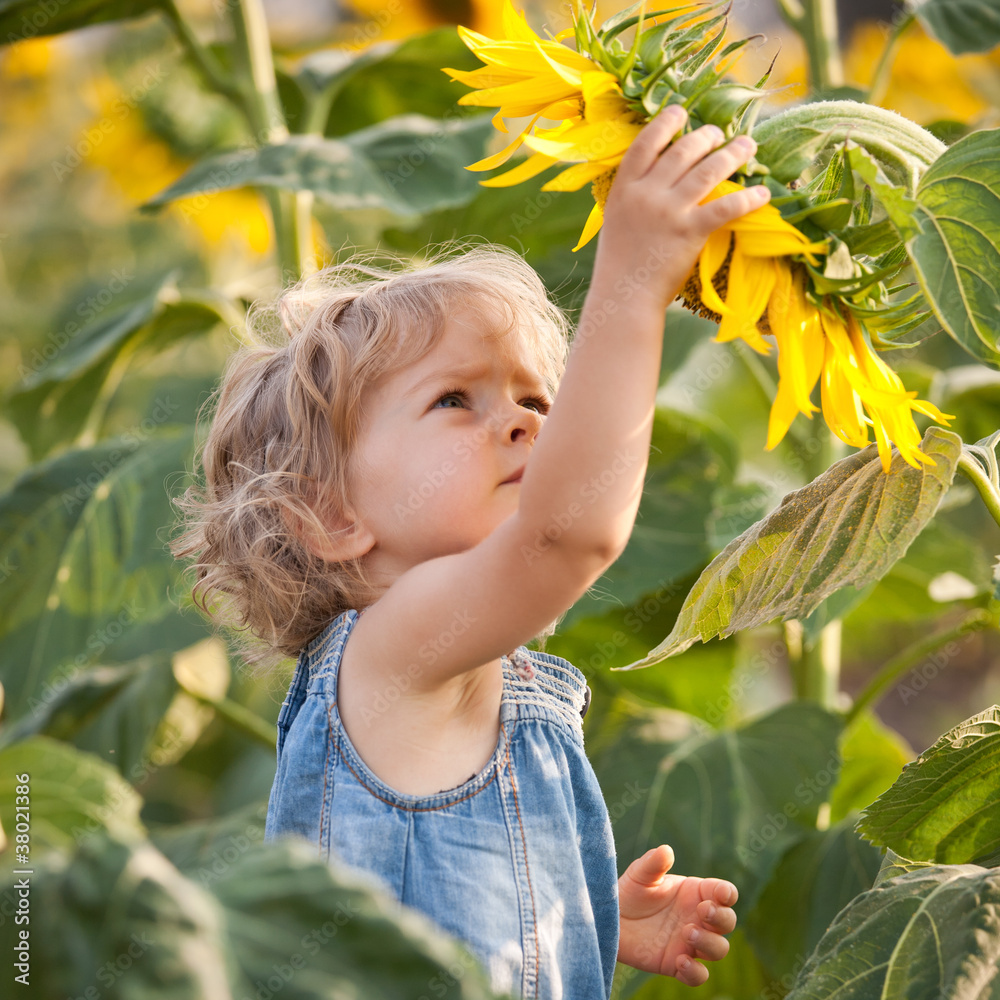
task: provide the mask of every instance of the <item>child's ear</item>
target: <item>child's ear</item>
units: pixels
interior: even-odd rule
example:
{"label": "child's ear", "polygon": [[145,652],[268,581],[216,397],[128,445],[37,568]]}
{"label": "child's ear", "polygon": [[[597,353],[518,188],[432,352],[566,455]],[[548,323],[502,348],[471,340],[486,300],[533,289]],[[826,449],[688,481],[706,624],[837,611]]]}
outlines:
{"label": "child's ear", "polygon": [[353,512],[328,509],[321,514],[315,513],[311,518],[299,512],[287,510],[282,513],[288,527],[308,551],[327,562],[342,562],[363,556],[374,546],[375,540],[370,531],[354,516]]}

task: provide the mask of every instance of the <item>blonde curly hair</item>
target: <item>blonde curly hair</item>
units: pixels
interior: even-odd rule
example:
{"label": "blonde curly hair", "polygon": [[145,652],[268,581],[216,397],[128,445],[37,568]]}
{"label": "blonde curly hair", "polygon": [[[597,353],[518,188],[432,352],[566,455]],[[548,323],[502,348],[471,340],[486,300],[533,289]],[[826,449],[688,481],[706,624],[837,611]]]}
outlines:
{"label": "blonde curly hair", "polygon": [[349,477],[364,419],[365,392],[375,383],[423,357],[438,340],[450,312],[460,305],[484,319],[484,329],[516,330],[526,338],[549,390],[554,395],[567,361],[570,325],[563,311],[550,300],[541,279],[516,251],[499,245],[449,243],[416,262],[391,257],[392,268],[374,263],[374,254],[359,255],[318,272],[283,293],[273,304],[255,304],[248,316],[248,342],[229,358],[221,382],[198,417],[212,417],[209,432],[194,464],[197,481],[173,501],[183,516],[170,548],[175,558],[192,560],[194,603],[213,621],[234,630],[244,660],[261,670],[297,653],[338,614],[370,605],[375,595],[362,558],[339,562],[324,561],[301,542],[303,524],[309,531],[330,532],[331,514],[350,508]]}

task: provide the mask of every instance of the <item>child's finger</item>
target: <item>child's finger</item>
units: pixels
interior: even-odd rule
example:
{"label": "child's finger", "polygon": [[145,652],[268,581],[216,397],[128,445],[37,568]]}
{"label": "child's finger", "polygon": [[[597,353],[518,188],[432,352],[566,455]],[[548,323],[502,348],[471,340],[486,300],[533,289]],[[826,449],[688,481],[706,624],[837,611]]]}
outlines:
{"label": "child's finger", "polygon": [[724,906],[733,906],[738,900],[738,891],[734,883],[718,878],[707,878],[702,881],[701,890],[701,900],[709,900]]}
{"label": "child's finger", "polygon": [[766,204],[770,198],[770,191],[762,184],[722,196],[697,207],[694,211],[697,224],[707,233],[724,226]]}
{"label": "child's finger", "polygon": [[721,129],[714,125],[705,125],[676,140],[659,158],[653,167],[658,185],[669,187],[679,183],[686,174],[712,152],[723,144],[725,137]]}
{"label": "child's finger", "polygon": [[646,886],[658,884],[666,872],[670,869],[674,862],[674,854],[672,848],[668,845],[662,845],[650,850],[629,865],[626,872],[633,881]]}
{"label": "child's finger", "polygon": [[617,172],[616,181],[623,179],[632,180],[643,176],[657,160],[660,154],[668,145],[683,125],[687,118],[686,110],[678,105],[671,105],[656,116],[643,128],[632,142],[622,159]]}
{"label": "child's finger", "polygon": [[698,936],[691,943],[695,956],[700,959],[711,961],[718,961],[725,957],[730,949],[730,942],[724,936],[695,928]]}
{"label": "child's finger", "polygon": [[681,982],[690,986],[701,986],[709,977],[709,973],[705,966],[688,955],[683,954],[678,957],[676,964],[676,978]]}
{"label": "child's finger", "polygon": [[737,922],[736,912],[728,906],[721,906],[710,900],[703,900],[698,906],[696,911],[705,926],[721,934],[730,934],[734,929]]}
{"label": "child's finger", "polygon": [[683,203],[700,202],[710,194],[716,187],[750,159],[757,147],[755,141],[748,136],[741,135],[712,152],[686,172],[682,178],[673,185],[678,197]]}

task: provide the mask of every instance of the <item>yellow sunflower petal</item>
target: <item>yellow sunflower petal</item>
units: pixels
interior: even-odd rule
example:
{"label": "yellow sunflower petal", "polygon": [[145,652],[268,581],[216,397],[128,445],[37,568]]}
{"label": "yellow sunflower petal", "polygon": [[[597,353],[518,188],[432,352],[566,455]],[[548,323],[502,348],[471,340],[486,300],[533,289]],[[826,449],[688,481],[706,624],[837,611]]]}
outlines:
{"label": "yellow sunflower petal", "polygon": [[575,252],[584,246],[598,233],[602,226],[603,222],[603,209],[601,205],[595,202],[595,204],[589,215],[577,244],[572,250]]}
{"label": "yellow sunflower petal", "polygon": [[543,185],[541,190],[550,191],[576,191],[610,169],[609,165],[596,161],[591,162],[575,164],[564,170]]}
{"label": "yellow sunflower petal", "polygon": [[719,229],[711,234],[699,256],[698,264],[701,287],[701,301],[710,310],[724,316],[728,315],[730,311],[713,286],[712,279],[723,263],[729,252],[732,236],[727,230]]}
{"label": "yellow sunflower petal", "polygon": [[549,157],[542,154],[534,154],[510,170],[495,177],[479,182],[481,186],[490,187],[505,187],[515,185],[533,177],[540,173],[557,161],[555,157]]}
{"label": "yellow sunflower petal", "polygon": [[514,140],[500,151],[472,164],[467,166],[466,169],[476,171],[490,170],[500,166],[507,161],[522,144],[526,135],[534,125],[539,116],[537,114],[531,121],[518,135]]}
{"label": "yellow sunflower petal", "polygon": [[758,258],[745,258],[736,247],[729,267],[725,303],[728,308],[721,320],[716,340],[723,343],[739,337],[760,353],[769,354],[769,345],[763,339],[756,325],[766,308],[776,281],[776,271],[772,261]]}

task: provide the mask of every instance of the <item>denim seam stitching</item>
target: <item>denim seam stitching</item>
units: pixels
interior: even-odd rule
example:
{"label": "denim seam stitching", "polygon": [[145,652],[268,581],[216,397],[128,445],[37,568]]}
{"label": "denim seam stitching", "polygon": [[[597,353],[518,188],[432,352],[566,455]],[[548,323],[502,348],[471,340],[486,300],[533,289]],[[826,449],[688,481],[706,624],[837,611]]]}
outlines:
{"label": "denim seam stitching", "polygon": [[327,708],[328,722],[328,736],[324,766],[324,776],[319,837],[319,846],[322,853],[325,830],[327,821],[327,811],[326,807],[331,755],[330,748],[334,740],[332,712],[332,705]]}
{"label": "denim seam stitching", "polygon": [[539,939],[537,915],[528,859],[527,844],[517,796],[515,775],[510,760],[510,743],[509,738],[506,742],[506,753],[507,765],[511,786],[511,790],[519,826],[524,856],[525,871],[532,908],[532,916],[535,947],[534,989],[533,996],[537,1000],[540,977]]}
{"label": "denim seam stitching", "polygon": [[478,788],[455,800],[438,805],[428,806],[409,806],[394,802],[380,794],[369,786],[362,777],[353,768],[342,747],[338,745],[338,752],[342,761],[361,786],[375,798],[393,807],[409,812],[440,811],[467,800],[483,791],[492,783],[496,776],[497,770],[495,766],[488,779]]}

